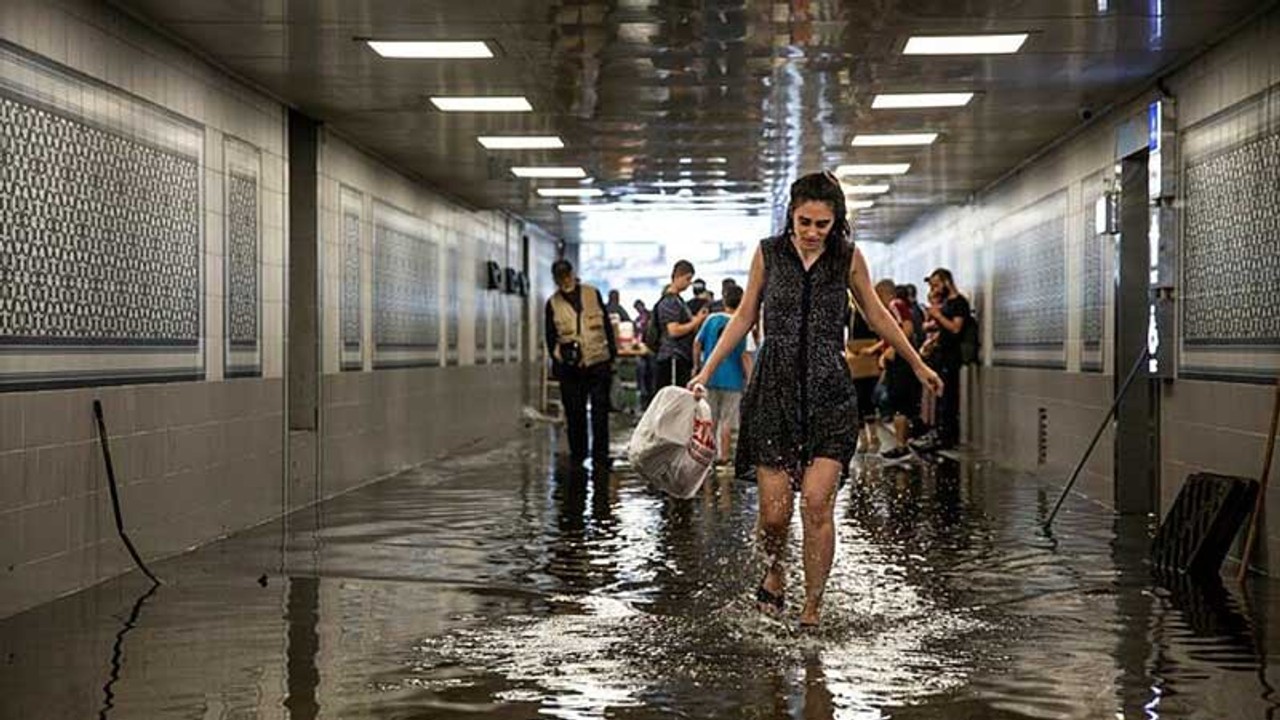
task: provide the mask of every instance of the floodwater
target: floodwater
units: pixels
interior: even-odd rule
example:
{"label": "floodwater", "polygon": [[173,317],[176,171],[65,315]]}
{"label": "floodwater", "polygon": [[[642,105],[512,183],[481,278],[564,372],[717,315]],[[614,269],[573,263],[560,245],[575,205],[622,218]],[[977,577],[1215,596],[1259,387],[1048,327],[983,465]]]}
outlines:
{"label": "floodwater", "polygon": [[[1268,664],[1280,598],[1273,583],[1255,580],[1248,589],[1154,584],[1145,562],[1150,529],[1143,520],[1121,522],[1083,499],[1071,498],[1049,536],[1041,526],[1058,480],[1008,472],[978,460],[888,469],[868,460],[838,493],[838,548],[819,633],[799,633],[795,624],[803,586],[798,561],[791,564],[786,619],[763,618],[750,602],[762,568],[754,543],[755,488],[719,476],[693,501],[666,500],[622,468],[598,480],[553,469],[555,442],[543,427],[508,445],[435,463],[153,567],[166,583],[154,591],[135,573],[0,622],[0,718],[233,719],[620,718],[989,719],[1276,718],[1278,672]],[[791,557],[800,556],[797,516]]]}

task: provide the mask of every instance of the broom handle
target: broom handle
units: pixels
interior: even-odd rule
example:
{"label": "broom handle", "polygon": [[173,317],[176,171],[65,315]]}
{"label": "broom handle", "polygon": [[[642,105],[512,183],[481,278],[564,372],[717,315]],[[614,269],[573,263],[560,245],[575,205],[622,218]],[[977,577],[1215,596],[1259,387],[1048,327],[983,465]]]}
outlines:
{"label": "broom handle", "polygon": [[1260,485],[1245,542],[1240,567],[1238,572],[1237,581],[1243,583],[1247,575],[1259,519],[1265,508],[1266,491],[1272,463],[1278,428],[1280,424],[1280,377],[1277,377],[1276,391],[1271,420],[1264,456],[1264,461],[1260,481]]}

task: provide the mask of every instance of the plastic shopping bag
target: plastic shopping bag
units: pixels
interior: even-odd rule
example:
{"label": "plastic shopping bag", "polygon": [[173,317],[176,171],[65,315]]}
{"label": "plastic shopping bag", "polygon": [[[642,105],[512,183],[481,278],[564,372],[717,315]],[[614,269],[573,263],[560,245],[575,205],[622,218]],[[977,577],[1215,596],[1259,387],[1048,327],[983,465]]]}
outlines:
{"label": "plastic shopping bag", "polygon": [[633,469],[657,488],[676,498],[689,498],[695,494],[711,471],[716,456],[711,411],[707,402],[684,388],[670,386],[662,389],[656,394],[632,435],[627,451]]}

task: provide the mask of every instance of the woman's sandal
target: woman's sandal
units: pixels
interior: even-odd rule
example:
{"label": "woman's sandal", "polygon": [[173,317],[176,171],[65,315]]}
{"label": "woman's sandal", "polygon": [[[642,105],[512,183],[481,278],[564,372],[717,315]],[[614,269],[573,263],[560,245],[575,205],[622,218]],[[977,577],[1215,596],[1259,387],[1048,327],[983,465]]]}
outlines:
{"label": "woman's sandal", "polygon": [[776,594],[767,590],[762,581],[757,590],[756,595],[756,601],[758,609],[762,612],[769,612],[780,615],[784,612],[785,602],[785,595],[780,593]]}

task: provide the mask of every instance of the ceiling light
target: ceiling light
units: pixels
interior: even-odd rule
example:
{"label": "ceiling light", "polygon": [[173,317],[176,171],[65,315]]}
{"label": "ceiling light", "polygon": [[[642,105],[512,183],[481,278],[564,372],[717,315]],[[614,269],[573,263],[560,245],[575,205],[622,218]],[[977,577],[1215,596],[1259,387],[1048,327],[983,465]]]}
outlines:
{"label": "ceiling light", "polygon": [[909,39],[903,51],[905,55],[953,55],[986,54],[1009,54],[1016,53],[1026,41],[1028,33],[1018,34],[998,34],[951,36],[916,36]]}
{"label": "ceiling light", "polygon": [[836,168],[836,176],[863,176],[886,175],[899,175],[906,174],[911,166],[907,163],[873,163],[871,164],[859,164],[841,165]]}
{"label": "ceiling light", "polygon": [[485,97],[431,97],[430,100],[440,111],[449,112],[528,112],[533,110],[526,97],[483,96]]}
{"label": "ceiling light", "polygon": [[547,149],[564,149],[564,142],[558,136],[482,136],[477,139],[481,145],[487,149],[494,150]]}
{"label": "ceiling light", "polygon": [[477,41],[380,41],[368,40],[367,45],[378,54],[385,58],[448,59],[478,59],[493,58],[494,54],[485,42]]}
{"label": "ceiling light", "polygon": [[895,134],[861,134],[856,136],[850,144],[855,147],[884,146],[910,146],[929,145],[936,141],[939,133],[899,133]]}
{"label": "ceiling light", "polygon": [[864,184],[860,185],[850,185],[842,186],[846,195],[875,195],[887,193],[891,188],[888,184]]}
{"label": "ceiling light", "polygon": [[542,197],[554,198],[571,197],[599,197],[604,195],[604,190],[596,188],[582,188],[564,187],[562,188],[539,188],[536,193]]}
{"label": "ceiling light", "polygon": [[937,107],[960,107],[968,104],[974,94],[970,92],[958,92],[956,93],[916,93],[894,94],[879,94],[875,96],[872,105],[872,109],[928,108]]}
{"label": "ceiling light", "polygon": [[849,210],[862,210],[871,208],[875,203],[871,200],[861,200],[857,201],[853,201],[846,204]]}
{"label": "ceiling light", "polygon": [[728,161],[728,159],[724,157],[707,157],[707,162],[711,164],[726,164]]}
{"label": "ceiling light", "polygon": [[596,205],[586,204],[562,204],[557,206],[558,210],[563,213],[583,213],[588,212],[611,211],[618,209],[617,204],[600,204]]}
{"label": "ceiling light", "polygon": [[586,177],[586,172],[582,167],[548,166],[542,167],[512,167],[511,171],[516,177],[525,178],[581,179]]}

